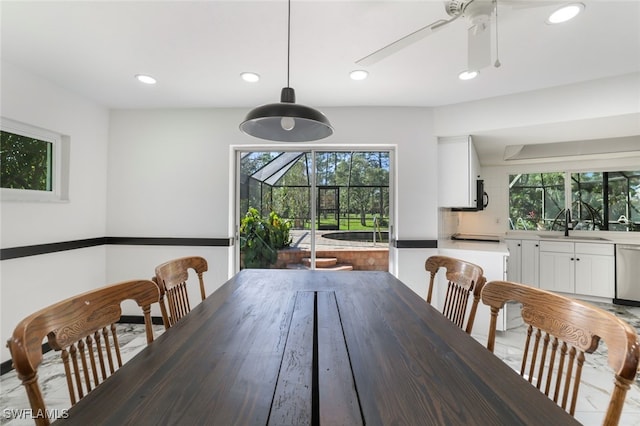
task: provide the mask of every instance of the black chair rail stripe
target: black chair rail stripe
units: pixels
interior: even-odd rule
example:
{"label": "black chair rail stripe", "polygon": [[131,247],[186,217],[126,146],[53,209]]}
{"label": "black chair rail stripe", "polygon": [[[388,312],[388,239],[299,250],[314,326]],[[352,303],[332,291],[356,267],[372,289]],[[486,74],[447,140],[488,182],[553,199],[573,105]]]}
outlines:
{"label": "black chair rail stripe", "polygon": [[174,246],[199,246],[222,247],[230,247],[232,244],[232,238],[171,238],[159,237],[155,238],[133,237],[100,237],[88,239],[76,240],[53,243],[7,248],[0,249],[0,260],[6,260],[58,252],[104,245],[109,245]]}

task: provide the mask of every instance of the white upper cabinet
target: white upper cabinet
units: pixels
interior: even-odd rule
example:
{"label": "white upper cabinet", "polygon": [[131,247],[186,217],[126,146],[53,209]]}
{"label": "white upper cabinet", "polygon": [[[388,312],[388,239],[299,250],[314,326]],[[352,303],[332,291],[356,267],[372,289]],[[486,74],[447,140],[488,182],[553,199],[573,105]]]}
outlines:
{"label": "white upper cabinet", "polygon": [[471,136],[459,136],[455,137],[443,137],[438,139],[438,167],[439,207],[472,208],[477,206],[477,196],[483,196],[477,194],[476,182],[480,177],[480,164]]}

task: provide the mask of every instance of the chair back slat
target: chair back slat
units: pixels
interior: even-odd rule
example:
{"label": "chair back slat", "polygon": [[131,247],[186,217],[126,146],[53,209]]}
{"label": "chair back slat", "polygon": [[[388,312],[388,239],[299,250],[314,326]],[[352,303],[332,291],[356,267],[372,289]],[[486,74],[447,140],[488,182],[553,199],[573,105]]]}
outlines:
{"label": "chair back slat", "polygon": [[82,364],[82,368],[84,383],[86,384],[88,394],[92,390],[90,376],[90,370],[87,361],[89,354],[88,348],[85,353],[85,342],[81,339],[78,343],[78,347]]}
{"label": "chair back slat", "polygon": [[485,284],[482,294],[483,303],[491,307],[491,319],[487,348],[494,351],[498,312],[508,301],[515,301],[522,305],[522,319],[528,327],[523,348],[520,374],[570,414],[575,415],[585,358],[585,354],[594,353],[601,339],[607,343],[608,364],[613,370],[615,384],[603,424],[612,425],[618,424],[627,391],[635,379],[640,361],[640,340],[634,328],[614,315],[590,304],[522,284],[504,281],[493,281]]}
{"label": "chair back slat", "polygon": [[[425,263],[425,268],[429,275],[429,285],[426,301],[431,304],[436,274],[441,268],[445,270],[447,284],[445,298],[441,311],[448,319],[468,333],[471,333],[482,288],[486,280],[483,275],[483,271],[480,266],[458,259],[445,256],[430,256]],[[468,301],[473,295],[473,301],[470,309],[468,309]]]}
{"label": "chair back slat", "polygon": [[185,315],[191,311],[191,306],[188,291],[187,284],[190,268],[197,274],[201,299],[203,301],[206,297],[203,275],[208,269],[208,264],[204,258],[196,256],[191,256],[171,260],[157,266],[155,270],[155,276],[152,280],[157,283],[161,293],[161,309],[166,330],[172,326]]}
{"label": "chair back slat", "polygon": [[[122,300],[133,300],[142,308],[148,344],[154,340],[151,325],[150,304],[158,302],[160,294],[156,284],[148,280],[133,280],[107,286],[72,297],[45,308],[23,319],[15,329],[7,344],[12,356],[13,365],[27,392],[32,410],[46,413],[46,405],[38,381],[37,370],[42,361],[42,341],[47,337],[50,348],[61,353],[71,405],[75,404],[99,384],[122,366],[122,361],[115,322],[120,319]],[[45,416],[36,417],[36,424],[47,425],[51,420]]]}

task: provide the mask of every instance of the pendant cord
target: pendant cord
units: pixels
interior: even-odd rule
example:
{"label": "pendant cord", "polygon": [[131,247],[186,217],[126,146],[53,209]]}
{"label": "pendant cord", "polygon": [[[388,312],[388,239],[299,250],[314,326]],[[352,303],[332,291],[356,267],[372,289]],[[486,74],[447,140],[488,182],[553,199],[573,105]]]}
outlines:
{"label": "pendant cord", "polygon": [[290,44],[291,22],[291,0],[288,0],[288,19],[287,46],[287,87],[290,87],[289,77],[290,73]]}

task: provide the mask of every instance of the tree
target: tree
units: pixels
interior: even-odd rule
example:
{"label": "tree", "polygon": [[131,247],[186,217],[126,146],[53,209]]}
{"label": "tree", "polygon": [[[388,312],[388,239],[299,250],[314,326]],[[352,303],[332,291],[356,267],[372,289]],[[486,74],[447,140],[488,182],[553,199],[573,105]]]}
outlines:
{"label": "tree", "polygon": [[51,191],[52,187],[51,170],[52,162],[52,143],[0,130],[0,163],[1,167],[0,180],[2,188],[24,189],[28,190]]}

